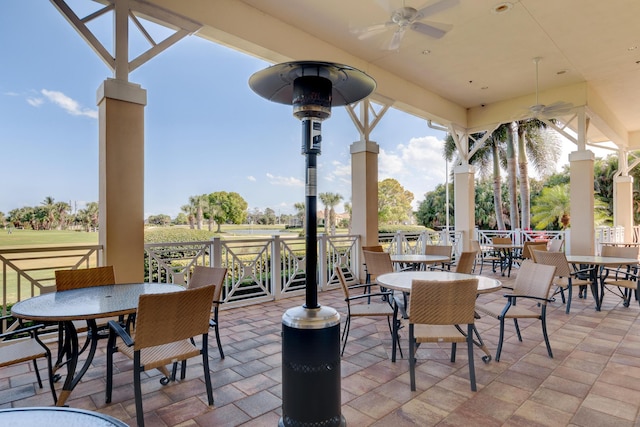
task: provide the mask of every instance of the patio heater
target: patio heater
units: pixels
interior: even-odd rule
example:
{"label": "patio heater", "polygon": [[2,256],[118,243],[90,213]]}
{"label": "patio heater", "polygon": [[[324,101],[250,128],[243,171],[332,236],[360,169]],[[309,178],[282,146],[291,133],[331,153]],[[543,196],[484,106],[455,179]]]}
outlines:
{"label": "patio heater", "polygon": [[305,267],[306,276],[305,305],[287,310],[283,315],[282,359],[283,412],[279,426],[342,426],[347,424],[341,413],[340,356],[340,316],[334,308],[319,306],[317,299],[317,156],[321,151],[321,122],[331,116],[331,106],[342,106],[356,102],[370,95],[376,87],[375,80],[361,71],[348,66],[325,62],[297,61],[274,65],[252,75],[249,80],[250,88],[261,96],[271,101],[293,106],[293,115],[302,121],[302,153],[306,158],[305,201],[305,246],[306,250]]}

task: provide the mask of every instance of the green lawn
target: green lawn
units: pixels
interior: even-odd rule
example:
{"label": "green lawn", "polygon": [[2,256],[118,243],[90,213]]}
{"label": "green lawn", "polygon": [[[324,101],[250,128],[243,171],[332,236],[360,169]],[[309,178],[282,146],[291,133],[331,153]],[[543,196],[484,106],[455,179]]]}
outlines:
{"label": "green lawn", "polygon": [[12,227],[10,235],[6,230],[0,230],[0,248],[6,249],[7,248],[22,246],[57,246],[71,244],[98,244],[98,232],[62,231],[53,230],[49,231],[44,230],[38,231],[14,229]]}

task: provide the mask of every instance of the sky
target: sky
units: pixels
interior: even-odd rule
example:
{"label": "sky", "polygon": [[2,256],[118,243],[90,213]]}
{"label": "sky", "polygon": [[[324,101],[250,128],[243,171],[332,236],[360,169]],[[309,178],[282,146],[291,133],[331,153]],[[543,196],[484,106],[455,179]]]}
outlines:
{"label": "sky", "polygon": [[[249,76],[273,64],[190,35],[132,72],[128,79],[148,91],[145,111],[145,216],[163,214],[175,217],[191,196],[219,191],[237,192],[247,201],[250,211],[272,208],[277,214],[295,214],[294,203],[304,202],[305,157],[301,154],[301,122],[292,115],[292,106],[268,102],[248,87]],[[48,0],[1,0],[0,5],[0,197],[0,211],[6,214],[14,208],[40,205],[46,197],[69,203],[73,209],[82,209],[87,202],[98,201],[98,127],[96,93],[103,81],[114,76],[110,70]],[[425,194],[444,182],[446,166],[441,152],[445,132],[430,129],[425,120],[390,108],[370,136],[379,145],[379,180],[394,178],[414,195],[414,207],[418,206]],[[334,107],[330,118],[322,123],[322,152],[318,159],[318,192],[339,193],[347,203],[351,197],[350,145],[360,137],[344,107]],[[94,24],[95,33],[107,48],[111,50],[111,20],[106,18]],[[93,2],[69,0],[68,4],[82,17],[88,13]],[[142,45],[132,32],[130,49],[135,53]]]}

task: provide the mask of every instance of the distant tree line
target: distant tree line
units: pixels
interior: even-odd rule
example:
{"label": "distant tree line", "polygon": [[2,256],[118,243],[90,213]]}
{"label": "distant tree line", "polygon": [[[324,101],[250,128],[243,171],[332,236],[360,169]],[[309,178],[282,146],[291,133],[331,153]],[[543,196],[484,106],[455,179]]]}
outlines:
{"label": "distant tree line", "polygon": [[72,228],[81,228],[87,231],[96,230],[98,226],[98,202],[93,202],[87,203],[84,209],[80,209],[73,213],[70,203],[62,202],[55,202],[54,198],[49,196],[38,206],[26,206],[12,210],[6,215],[0,211],[0,223],[5,227],[22,228],[36,230],[66,230]]}

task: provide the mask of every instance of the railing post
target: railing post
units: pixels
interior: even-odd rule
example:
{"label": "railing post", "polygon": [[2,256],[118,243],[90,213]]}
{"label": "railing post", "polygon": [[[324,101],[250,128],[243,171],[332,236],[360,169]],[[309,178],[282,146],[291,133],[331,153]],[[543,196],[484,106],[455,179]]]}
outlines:
{"label": "railing post", "polygon": [[222,241],[220,237],[212,237],[212,244],[210,248],[210,263],[212,267],[222,267]]}
{"label": "railing post", "polygon": [[279,299],[281,295],[282,291],[282,281],[281,268],[282,264],[281,259],[281,237],[278,235],[274,235],[272,240],[271,257],[271,272],[272,294],[275,299]]}
{"label": "railing post", "polygon": [[318,251],[318,275],[318,283],[321,291],[325,289],[328,281],[327,273],[328,269],[327,246],[327,241],[329,237],[325,234],[319,234],[318,239],[319,248]]}

